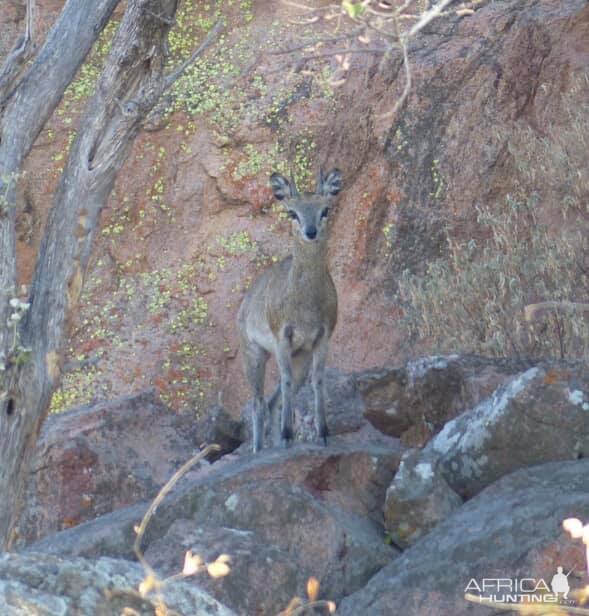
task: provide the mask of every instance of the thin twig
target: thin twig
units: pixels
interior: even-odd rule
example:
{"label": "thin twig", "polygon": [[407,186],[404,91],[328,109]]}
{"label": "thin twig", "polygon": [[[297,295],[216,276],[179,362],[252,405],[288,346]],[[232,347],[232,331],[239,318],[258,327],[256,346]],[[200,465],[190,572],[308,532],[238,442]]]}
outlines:
{"label": "thin twig", "polygon": [[329,5],[322,7],[310,7],[306,5],[295,2],[291,0],[282,0],[282,4],[283,4],[311,12],[324,12],[330,10],[335,10],[339,8],[333,5]]}
{"label": "thin twig", "polygon": [[395,115],[404,103],[408,96],[411,89],[412,81],[406,40],[402,38],[400,41],[401,48],[403,53],[403,63],[405,71],[405,85],[402,93],[395,103],[392,110],[381,115],[380,118],[385,119]]}
{"label": "thin twig", "polygon": [[284,49],[276,50],[267,50],[264,52],[268,55],[282,55],[292,53],[311,46],[314,46],[320,43],[324,43],[328,44],[352,39],[364,32],[366,26],[362,26],[357,28],[346,34],[334,37],[326,37],[313,39],[312,41],[307,42]]}
{"label": "thin twig", "polygon": [[416,24],[414,24],[407,34],[407,38],[411,38],[416,34],[435,18],[439,16],[442,12],[453,0],[442,0],[438,4],[428,11],[422,15],[422,16]]}
{"label": "thin twig", "polygon": [[299,60],[299,63],[305,63],[312,60],[330,56],[352,54],[360,54],[364,53],[379,54],[385,54],[389,52],[389,48],[347,48],[345,49],[338,49],[322,52],[309,56],[305,56]]}
{"label": "thin twig", "polygon": [[212,444],[207,446],[178,469],[163,487],[152,502],[144,516],[137,530],[137,534],[134,544],[134,550],[137,557],[148,573],[155,575],[153,568],[147,563],[141,550],[141,542],[147,528],[158,506],[169,493],[180,479],[196,464],[205,458],[211,453],[215,451],[220,451],[220,446],[216,444]]}
{"label": "thin twig", "polygon": [[223,27],[223,20],[219,20],[209,32],[206,38],[187,60],[186,60],[176,69],[165,78],[162,94],[170,88],[191,64],[210,47],[217,38]]}

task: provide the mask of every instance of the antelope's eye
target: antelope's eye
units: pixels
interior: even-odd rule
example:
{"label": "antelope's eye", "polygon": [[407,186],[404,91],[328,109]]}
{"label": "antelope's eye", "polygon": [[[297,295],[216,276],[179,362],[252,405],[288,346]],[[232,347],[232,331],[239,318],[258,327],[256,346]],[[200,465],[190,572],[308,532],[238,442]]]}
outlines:
{"label": "antelope's eye", "polygon": [[323,219],[327,218],[329,212],[329,208],[325,208],[321,213],[320,218]]}
{"label": "antelope's eye", "polygon": [[298,214],[294,211],[292,210],[288,210],[287,213],[287,215],[290,219],[295,220],[299,220]]}

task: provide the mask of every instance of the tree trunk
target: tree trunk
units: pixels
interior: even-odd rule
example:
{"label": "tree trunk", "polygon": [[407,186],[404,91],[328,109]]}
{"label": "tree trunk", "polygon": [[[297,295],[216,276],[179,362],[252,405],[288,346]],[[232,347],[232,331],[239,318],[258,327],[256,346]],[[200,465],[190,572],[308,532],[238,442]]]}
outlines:
{"label": "tree trunk", "polygon": [[[40,132],[60,101],[66,88],[73,78],[93,44],[110,17],[119,0],[68,0],[32,65],[18,83],[19,72],[32,47],[30,37],[25,36],[22,44],[18,43],[8,57],[0,74],[0,352],[7,352],[11,332],[4,327],[9,315],[9,298],[14,295],[16,287],[15,202],[15,183],[23,162]],[[27,5],[27,23],[31,18],[32,2]],[[4,429],[0,423],[0,434]]]}
{"label": "tree trunk", "polygon": [[[59,380],[62,341],[67,328],[67,316],[77,304],[101,211],[106,203],[118,172],[146,117],[163,93],[180,75],[184,65],[170,75],[165,75],[167,34],[173,22],[178,0],[128,0],[127,9],[114,39],[110,55],[83,118],[54,198],[38,257],[29,301],[30,307],[22,320],[19,345],[32,349],[26,362],[12,364],[7,372],[6,398],[0,405],[0,534],[7,550],[18,536],[18,517],[22,508],[22,497],[31,458],[39,431],[48,411],[51,395]],[[203,52],[220,30],[218,24],[190,60]],[[85,15],[98,1],[78,0],[85,8],[79,13]],[[81,19],[73,28],[82,28],[85,19]],[[58,55],[66,54],[61,47]],[[5,246],[0,243],[0,254]]]}

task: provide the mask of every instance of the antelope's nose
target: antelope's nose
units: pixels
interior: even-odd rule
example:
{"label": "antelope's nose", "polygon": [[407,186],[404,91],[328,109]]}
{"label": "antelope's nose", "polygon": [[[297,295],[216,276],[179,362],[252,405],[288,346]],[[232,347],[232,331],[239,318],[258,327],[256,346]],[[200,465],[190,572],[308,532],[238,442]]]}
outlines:
{"label": "antelope's nose", "polygon": [[311,240],[315,239],[317,235],[317,228],[314,226],[308,226],[310,227],[306,227],[305,232],[306,237]]}

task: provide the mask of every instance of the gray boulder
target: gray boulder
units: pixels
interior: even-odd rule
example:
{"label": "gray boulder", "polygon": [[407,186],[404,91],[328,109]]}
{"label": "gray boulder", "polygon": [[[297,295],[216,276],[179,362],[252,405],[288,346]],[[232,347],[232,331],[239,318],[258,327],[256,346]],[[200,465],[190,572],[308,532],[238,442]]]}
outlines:
{"label": "gray boulder", "polygon": [[[156,615],[156,601],[152,592],[143,598],[137,591],[146,574],[140,565],[130,562],[104,558],[92,561],[81,558],[66,558],[40,553],[6,554],[0,557],[0,613],[4,616],[113,616],[123,614]],[[169,610],[181,615],[198,614],[204,616],[235,616],[233,612],[218,602],[188,579],[167,583],[163,586],[162,601]]]}
{"label": "gray boulder", "polygon": [[[221,553],[230,554],[233,574],[218,580],[199,579],[193,581],[203,586],[239,614],[271,613],[285,607],[294,595],[304,596],[307,579],[312,575],[320,580],[323,596],[335,600],[363,586],[371,576],[397,556],[398,551],[385,544],[382,511],[386,490],[399,464],[402,448],[361,443],[326,446],[302,444],[287,450],[265,450],[263,455],[230,455],[187,476],[159,507],[146,533],[143,546],[148,558],[164,574],[178,573],[187,549],[213,561]],[[118,511],[40,541],[29,549],[69,556],[133,558],[134,526],[142,519],[146,505]]]}
{"label": "gray boulder", "polygon": [[539,362],[512,358],[492,358],[469,355],[428,356],[410,361],[403,366],[391,366],[369,370],[354,375],[354,379],[365,406],[364,415],[368,421],[383,433],[402,438],[408,446],[423,446],[429,438],[441,430],[446,422],[490,396],[497,387]]}
{"label": "gray boulder", "polygon": [[589,455],[589,375],[584,368],[564,365],[560,369],[536,367],[527,370],[501,386],[488,398],[475,407],[449,422],[426,446],[421,453],[413,453],[405,459],[387,492],[384,523],[394,539],[401,547],[413,543],[453,510],[462,499],[470,498],[501,477],[517,469],[552,461],[577,459]]}
{"label": "gray boulder", "polygon": [[458,509],[370,580],[366,587],[345,598],[338,609],[338,616],[355,616],[359,614],[416,616],[450,614],[454,616],[487,616],[492,612],[487,605],[479,605],[467,602],[464,597],[466,588],[474,589],[473,580],[480,586],[483,579],[499,578],[512,580],[524,578],[544,579],[549,587],[558,564],[567,572],[574,567],[568,579],[572,590],[585,586],[585,551],[582,542],[572,540],[562,529],[562,520],[572,516],[585,520],[589,519],[589,459],[545,464],[517,471],[498,481]]}
{"label": "gray boulder", "polygon": [[386,494],[385,509],[385,525],[395,545],[406,548],[431,530],[441,521],[446,518],[456,509],[462,505],[462,499],[448,485],[441,473],[436,471],[435,462],[428,461],[419,450],[414,449],[406,452],[393,481]]}
{"label": "gray boulder", "polygon": [[425,447],[424,456],[437,458],[437,468],[452,488],[465,498],[471,497],[495,480],[516,469],[552,461],[577,459],[589,456],[589,373],[584,366],[574,371],[569,369],[553,370],[537,367],[527,370],[496,390],[492,396],[474,408],[446,424],[445,428]]}

